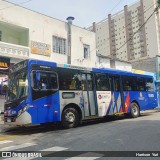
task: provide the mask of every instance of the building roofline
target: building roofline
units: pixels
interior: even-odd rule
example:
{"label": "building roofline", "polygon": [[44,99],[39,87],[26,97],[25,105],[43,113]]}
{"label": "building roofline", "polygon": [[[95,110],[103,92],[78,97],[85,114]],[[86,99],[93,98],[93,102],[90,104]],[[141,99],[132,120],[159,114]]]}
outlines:
{"label": "building roofline", "polygon": [[[37,12],[39,11],[32,10],[30,9],[15,3],[11,2],[7,0],[3,1],[5,0],[2,1],[4,2],[15,5],[17,7],[19,7],[33,12],[37,13],[37,14],[45,16],[58,21],[65,23],[67,23],[67,22],[53,17],[45,14],[43,13]],[[92,33],[94,32],[90,31],[85,27],[85,28],[72,24],[72,25],[76,27],[90,32]],[[8,7],[8,9],[9,9],[9,8]]]}
{"label": "building roofline", "polygon": [[[107,15],[111,14],[111,17],[115,17],[125,11],[123,10],[125,9],[118,11],[118,12],[113,14],[113,15],[110,13]],[[100,25],[99,24],[107,21],[109,19],[107,18],[104,19],[96,23],[96,25]],[[139,0],[138,0],[134,2],[129,5],[129,7],[141,1]],[[88,28],[92,27],[91,25],[90,27],[86,27]],[[125,6],[126,6],[126,5],[125,4]],[[128,6],[128,5],[127,4],[127,6]]]}

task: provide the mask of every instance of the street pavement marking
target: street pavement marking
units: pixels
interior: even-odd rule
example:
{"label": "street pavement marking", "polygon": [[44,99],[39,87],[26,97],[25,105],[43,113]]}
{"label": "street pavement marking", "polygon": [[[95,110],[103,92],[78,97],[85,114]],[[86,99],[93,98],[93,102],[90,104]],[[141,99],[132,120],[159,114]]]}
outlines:
{"label": "street pavement marking", "polygon": [[14,138],[16,136],[0,136],[0,141],[2,141],[9,138]]}
{"label": "street pavement marking", "polygon": [[14,141],[4,140],[4,141],[0,141],[0,144],[10,143]]}
{"label": "street pavement marking", "polygon": [[54,151],[56,152],[61,151],[69,149],[67,148],[62,147],[56,146],[54,147],[53,147],[42,150],[40,151]]}
{"label": "street pavement marking", "polygon": [[[47,151],[45,152],[50,151],[56,152],[61,151],[69,149],[67,148],[56,146],[54,147],[53,147],[41,150],[39,151]],[[10,157],[12,158],[2,159],[5,160],[31,160],[37,158],[35,157]],[[36,152],[36,151],[35,150],[35,152]]]}
{"label": "street pavement marking", "polygon": [[[65,160],[94,160],[102,157],[104,155],[102,154],[92,152],[88,152],[83,154],[78,155],[75,157],[68,158]],[[85,156],[86,156],[86,157],[85,158]],[[93,158],[93,156],[94,156],[94,157]]]}
{"label": "street pavement marking", "polygon": [[18,149],[27,147],[36,145],[38,144],[30,143],[25,143],[23,144],[12,146],[1,148],[0,151],[12,151]]}

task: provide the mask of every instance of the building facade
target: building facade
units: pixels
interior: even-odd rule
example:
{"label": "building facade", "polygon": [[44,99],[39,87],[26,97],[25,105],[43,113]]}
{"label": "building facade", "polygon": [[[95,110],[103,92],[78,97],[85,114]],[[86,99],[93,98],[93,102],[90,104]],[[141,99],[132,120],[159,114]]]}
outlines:
{"label": "building facade", "polygon": [[125,5],[123,10],[113,15],[109,14],[108,18],[98,23],[93,23],[93,25],[87,29],[94,31],[96,34],[96,38],[97,52],[102,55],[112,57],[110,58],[115,58],[128,61],[132,61],[141,59],[154,57],[160,54],[160,18],[159,11],[152,15],[156,7],[157,0],[140,0],[130,6]]}
{"label": "building facade", "polygon": [[59,63],[69,63],[73,65],[88,67],[95,67],[97,58],[96,57],[96,52],[95,33],[82,28],[78,27],[74,25],[68,21],[61,21],[56,19],[30,10],[11,3],[4,1],[0,1],[0,105],[0,114],[3,109],[3,104],[5,100],[7,75],[9,70],[7,69],[13,64],[19,62],[25,59],[32,58],[41,60],[52,61]]}
{"label": "building facade", "polygon": [[[3,57],[9,58],[11,63],[15,63],[27,58],[34,58],[43,60],[52,61],[59,63],[67,63],[68,61],[69,44],[68,39],[68,34],[69,26],[68,22],[61,21],[41,14],[19,6],[5,1],[0,1],[0,9],[1,7],[0,14],[0,56]],[[76,65],[80,64],[84,66],[95,66],[96,58],[95,33],[81,28],[71,24],[71,44],[70,48],[71,60],[70,64]]]}

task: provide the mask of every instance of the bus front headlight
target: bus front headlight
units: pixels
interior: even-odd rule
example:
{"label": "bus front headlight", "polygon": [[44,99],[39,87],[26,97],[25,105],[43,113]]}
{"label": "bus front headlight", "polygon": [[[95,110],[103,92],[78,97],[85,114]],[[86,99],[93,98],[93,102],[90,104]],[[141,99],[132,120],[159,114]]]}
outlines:
{"label": "bus front headlight", "polygon": [[21,110],[24,112],[29,108],[28,104],[27,106],[26,106]]}

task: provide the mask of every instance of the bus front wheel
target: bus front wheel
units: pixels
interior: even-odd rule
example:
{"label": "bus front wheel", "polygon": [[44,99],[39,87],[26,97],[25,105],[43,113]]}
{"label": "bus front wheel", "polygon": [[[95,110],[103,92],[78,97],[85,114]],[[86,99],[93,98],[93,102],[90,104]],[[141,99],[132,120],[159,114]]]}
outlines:
{"label": "bus front wheel", "polygon": [[130,105],[131,110],[130,113],[130,114],[132,118],[136,118],[140,116],[140,112],[138,104],[134,102],[133,101]]}
{"label": "bus front wheel", "polygon": [[79,115],[76,109],[72,108],[67,108],[63,111],[62,116],[62,124],[64,128],[69,129],[67,128],[72,128],[76,127],[79,123]]}

